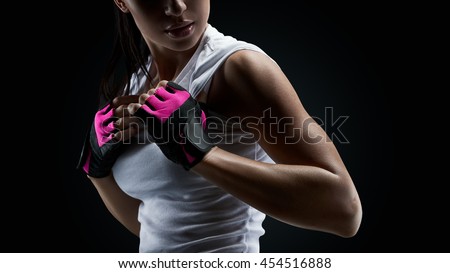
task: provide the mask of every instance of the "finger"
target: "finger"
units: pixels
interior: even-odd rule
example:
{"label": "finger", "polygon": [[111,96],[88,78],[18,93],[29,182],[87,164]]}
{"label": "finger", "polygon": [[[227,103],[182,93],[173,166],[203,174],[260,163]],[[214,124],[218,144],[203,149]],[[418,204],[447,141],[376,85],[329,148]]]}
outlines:
{"label": "finger", "polygon": [[114,108],[114,116],[118,117],[118,118],[130,116],[129,110],[128,109],[128,105],[126,104],[118,106],[115,110]]}
{"label": "finger", "polygon": [[127,129],[132,126],[138,126],[142,125],[142,121],[141,119],[137,117],[131,116],[132,117],[127,117],[119,118],[114,124],[115,128],[120,130],[124,130]]}
{"label": "finger", "polygon": [[163,80],[159,82],[155,88],[151,88],[148,92],[147,90],[147,94],[152,95],[160,88],[162,87],[162,89],[163,87],[164,89],[168,82],[167,80]]}
{"label": "finger", "polygon": [[156,91],[156,89],[159,87],[155,88],[151,88],[150,90],[148,90],[146,94],[150,96],[154,94]]}
{"label": "finger", "polygon": [[125,96],[120,96],[113,99],[112,103],[112,107],[116,108],[120,106],[121,105],[127,105],[131,103],[135,103],[138,102],[139,98],[139,95],[129,95]]}
{"label": "finger", "polygon": [[157,84],[156,89],[160,87],[166,87],[166,86],[168,82],[167,80],[163,80],[161,81]]}
{"label": "finger", "polygon": [[134,115],[136,112],[142,105],[138,103],[132,103],[128,105],[127,108],[128,111],[130,115]]}
{"label": "finger", "polygon": [[145,93],[139,96],[139,102],[140,104],[144,104],[145,102],[151,94],[145,94]]}
{"label": "finger", "polygon": [[128,128],[124,130],[119,131],[114,135],[114,139],[118,141],[125,141],[130,139],[135,136],[139,133],[139,126],[133,125]]}
{"label": "finger", "polygon": [[159,87],[154,94],[154,96],[158,98],[159,100],[163,101],[168,100],[172,97],[173,93],[168,91],[163,87]]}

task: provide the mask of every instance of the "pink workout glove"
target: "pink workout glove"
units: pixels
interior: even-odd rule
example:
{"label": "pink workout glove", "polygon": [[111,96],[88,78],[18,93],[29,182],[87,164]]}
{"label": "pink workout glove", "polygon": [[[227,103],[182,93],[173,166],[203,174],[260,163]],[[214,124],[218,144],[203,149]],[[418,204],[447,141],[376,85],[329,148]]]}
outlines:
{"label": "pink workout glove", "polygon": [[86,174],[92,177],[99,178],[105,177],[109,175],[114,164],[117,158],[121,153],[124,147],[123,142],[114,139],[114,135],[118,130],[115,128],[114,123],[117,119],[114,115],[114,108],[111,107],[111,103],[106,103],[108,104],[96,112],[89,134],[86,139],[78,165],[78,168],[82,168]]}
{"label": "pink workout glove", "polygon": [[143,119],[147,127],[150,136],[169,160],[181,165],[187,170],[189,170],[203,159],[204,155],[210,151],[214,146],[206,131],[206,116],[200,107],[199,103],[193,98],[187,90],[173,82],[168,82],[165,87],[159,87],[145,102],[136,112],[135,115]]}

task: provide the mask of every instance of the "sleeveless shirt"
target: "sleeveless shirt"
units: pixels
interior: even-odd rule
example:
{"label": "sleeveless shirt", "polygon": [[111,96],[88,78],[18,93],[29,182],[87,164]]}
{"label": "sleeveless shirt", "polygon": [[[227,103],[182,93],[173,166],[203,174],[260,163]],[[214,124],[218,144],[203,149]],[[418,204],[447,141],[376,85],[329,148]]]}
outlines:
{"label": "sleeveless shirt", "polygon": [[[138,214],[140,225],[140,239],[139,252],[151,252],[155,253],[170,252],[250,252],[254,253],[259,252],[259,239],[265,232],[262,226],[265,214],[246,204],[199,175],[185,170],[165,157],[158,147],[148,139],[145,131],[139,135],[138,141],[132,144],[118,159],[113,167],[113,174],[120,188],[129,195],[141,201]],[[244,49],[265,53],[255,45],[224,35],[212,26],[208,25],[197,50],[174,81],[188,90],[194,98],[202,91],[207,92],[212,78],[215,72],[232,53]],[[217,140],[217,146],[232,153],[255,160],[273,163],[271,159],[256,142],[248,141],[252,138],[239,128],[239,123],[228,121],[219,115],[212,119],[215,124],[208,127]],[[141,70],[133,75],[130,87],[133,94],[144,92],[145,75]],[[151,60],[150,56],[147,69],[151,68]]]}

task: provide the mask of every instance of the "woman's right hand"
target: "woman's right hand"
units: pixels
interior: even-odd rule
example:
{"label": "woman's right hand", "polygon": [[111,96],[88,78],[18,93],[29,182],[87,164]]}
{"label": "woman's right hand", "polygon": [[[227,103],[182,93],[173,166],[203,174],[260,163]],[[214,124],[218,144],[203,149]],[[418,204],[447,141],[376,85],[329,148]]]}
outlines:
{"label": "woman's right hand", "polygon": [[111,105],[114,110],[114,115],[115,119],[114,124],[116,130],[114,137],[115,140],[125,142],[138,134],[139,130],[139,124],[141,123],[141,119],[130,114],[128,107],[129,104],[138,103],[140,95],[131,95],[127,96],[116,97],[112,102]]}
{"label": "woman's right hand", "polygon": [[78,167],[82,167],[88,176],[98,178],[102,178],[109,175],[116,160],[123,150],[127,141],[138,133],[138,126],[139,119],[132,117],[128,111],[128,104],[138,102],[140,96],[123,96],[116,98],[102,107],[95,115],[90,131],[89,135],[84,146]]}

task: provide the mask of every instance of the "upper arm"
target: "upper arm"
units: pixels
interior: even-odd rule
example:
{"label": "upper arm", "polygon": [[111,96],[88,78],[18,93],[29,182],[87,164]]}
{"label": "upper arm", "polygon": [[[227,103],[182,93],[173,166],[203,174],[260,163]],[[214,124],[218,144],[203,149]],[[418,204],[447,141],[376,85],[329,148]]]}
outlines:
{"label": "upper arm", "polygon": [[215,76],[212,88],[213,92],[210,96],[213,104],[221,104],[220,108],[229,116],[239,116],[255,136],[260,144],[276,163],[299,164],[317,166],[328,170],[334,173],[338,173],[345,169],[336,148],[325,132],[306,111],[296,91],[279,66],[265,54],[248,50],[241,50],[230,56]]}

